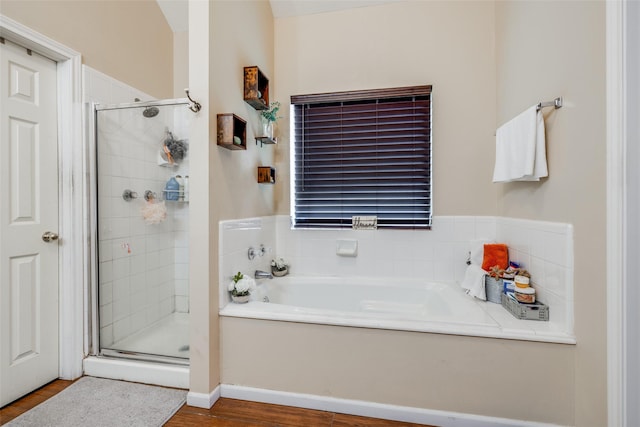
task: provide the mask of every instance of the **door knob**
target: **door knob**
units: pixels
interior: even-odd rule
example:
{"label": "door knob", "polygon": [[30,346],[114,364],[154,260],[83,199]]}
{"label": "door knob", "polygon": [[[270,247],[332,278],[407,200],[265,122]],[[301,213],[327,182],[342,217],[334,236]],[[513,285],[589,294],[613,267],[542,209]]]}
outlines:
{"label": "door knob", "polygon": [[59,237],[57,233],[48,231],[44,233],[43,232],[42,239],[43,241],[48,242],[54,241],[58,239]]}

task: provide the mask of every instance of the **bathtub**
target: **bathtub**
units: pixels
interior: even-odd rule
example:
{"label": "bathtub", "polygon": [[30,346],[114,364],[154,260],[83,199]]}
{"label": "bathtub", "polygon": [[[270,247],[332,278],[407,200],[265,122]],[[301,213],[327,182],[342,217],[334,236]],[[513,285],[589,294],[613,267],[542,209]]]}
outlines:
{"label": "bathtub", "polygon": [[223,285],[221,288],[221,301],[225,302],[219,311],[221,316],[330,325],[485,337],[575,344],[575,337],[559,329],[553,322],[535,322],[516,319],[500,305],[478,300],[467,296],[457,283],[429,282],[413,279],[399,279],[285,276],[285,277],[258,281],[258,287],[247,304],[238,304],[230,302]]}

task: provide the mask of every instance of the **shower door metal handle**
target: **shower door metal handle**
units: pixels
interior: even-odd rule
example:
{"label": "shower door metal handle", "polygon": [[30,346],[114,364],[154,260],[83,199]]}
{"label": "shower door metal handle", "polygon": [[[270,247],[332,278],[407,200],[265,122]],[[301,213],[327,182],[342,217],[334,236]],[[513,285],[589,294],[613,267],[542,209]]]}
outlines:
{"label": "shower door metal handle", "polygon": [[43,232],[42,239],[43,241],[48,242],[58,240],[59,236],[57,233],[49,231],[48,231],[44,233]]}

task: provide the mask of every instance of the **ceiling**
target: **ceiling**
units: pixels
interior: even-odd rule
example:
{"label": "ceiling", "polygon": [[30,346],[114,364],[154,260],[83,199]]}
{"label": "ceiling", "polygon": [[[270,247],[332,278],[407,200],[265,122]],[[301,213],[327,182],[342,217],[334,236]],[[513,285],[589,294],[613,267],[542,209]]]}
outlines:
{"label": "ceiling", "polygon": [[[275,18],[315,14],[347,9],[372,6],[394,2],[403,0],[270,0],[273,17]],[[165,16],[167,21],[174,32],[183,32],[188,31],[188,0],[156,0]]]}
{"label": "ceiling", "polygon": [[386,3],[396,2],[402,0],[270,0],[273,16],[276,18],[294,16],[307,15],[356,8],[374,6]]}
{"label": "ceiling", "polygon": [[188,0],[156,0],[173,32],[184,32],[188,31]]}

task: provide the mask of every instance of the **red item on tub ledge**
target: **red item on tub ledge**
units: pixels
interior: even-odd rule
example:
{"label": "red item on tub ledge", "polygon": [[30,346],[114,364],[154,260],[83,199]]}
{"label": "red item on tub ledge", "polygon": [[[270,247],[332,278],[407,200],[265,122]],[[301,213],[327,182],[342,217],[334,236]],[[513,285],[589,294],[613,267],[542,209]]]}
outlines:
{"label": "red item on tub ledge", "polygon": [[501,269],[506,269],[509,264],[508,248],[506,244],[484,244],[484,253],[483,257],[482,270],[489,271],[492,267],[497,266]]}

